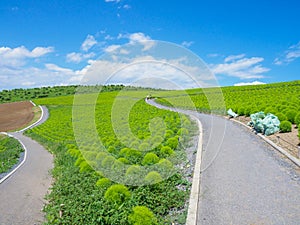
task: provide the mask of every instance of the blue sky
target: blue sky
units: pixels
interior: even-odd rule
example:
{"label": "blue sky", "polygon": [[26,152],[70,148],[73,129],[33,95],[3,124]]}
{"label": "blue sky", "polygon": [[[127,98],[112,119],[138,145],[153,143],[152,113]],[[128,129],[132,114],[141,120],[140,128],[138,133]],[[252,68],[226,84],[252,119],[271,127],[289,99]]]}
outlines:
{"label": "blue sky", "polygon": [[[299,80],[300,62],[300,2],[296,0],[276,1],[229,1],[218,0],[202,1],[164,1],[153,0],[149,1],[119,0],[80,0],[32,1],[0,0],[0,23],[2,30],[0,36],[0,90],[5,89],[35,87],[39,86],[75,84],[79,83],[84,73],[104,54],[111,53],[122,45],[130,43],[139,43],[156,40],[174,43],[188,49],[200,57],[208,66],[215,75],[218,82],[221,86],[250,83],[269,83],[281,81]],[[165,61],[180,62],[167,57]]]}

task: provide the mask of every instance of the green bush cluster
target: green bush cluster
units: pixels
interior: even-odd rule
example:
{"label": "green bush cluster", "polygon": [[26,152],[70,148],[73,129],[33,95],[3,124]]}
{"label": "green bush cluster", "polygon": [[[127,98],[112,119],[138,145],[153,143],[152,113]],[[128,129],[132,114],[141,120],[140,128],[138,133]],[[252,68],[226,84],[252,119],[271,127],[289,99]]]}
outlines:
{"label": "green bush cluster", "polygon": [[295,123],[298,127],[299,129],[300,123],[300,112],[298,113],[297,114],[295,117],[294,121]]}
{"label": "green bush cluster", "polygon": [[21,152],[25,151],[24,150],[19,142],[15,139],[10,137],[4,136],[3,137],[0,133],[0,174],[8,171],[17,163],[20,157]]}
{"label": "green bush cluster", "polygon": [[292,127],[292,123],[289,121],[282,121],[280,124],[280,132],[284,133],[289,132],[291,131]]}
{"label": "green bush cluster", "polygon": [[113,203],[119,205],[130,198],[131,196],[131,194],[127,187],[121,184],[117,184],[110,186],[105,193],[104,198],[108,201]]}
{"label": "green bush cluster", "polygon": [[143,165],[151,165],[155,164],[159,162],[159,157],[154,153],[150,153],[152,152],[148,153],[144,156],[144,158],[142,162]]}
{"label": "green bush cluster", "polygon": [[133,213],[129,215],[128,219],[129,219],[130,224],[135,225],[154,225],[158,224],[157,221],[156,217],[154,215],[147,207],[143,206],[137,206],[133,208]]}

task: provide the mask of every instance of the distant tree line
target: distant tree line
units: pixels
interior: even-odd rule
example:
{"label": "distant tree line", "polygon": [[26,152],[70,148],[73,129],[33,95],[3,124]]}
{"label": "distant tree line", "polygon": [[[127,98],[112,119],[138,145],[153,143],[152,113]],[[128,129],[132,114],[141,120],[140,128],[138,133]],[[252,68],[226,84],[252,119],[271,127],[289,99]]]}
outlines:
{"label": "distant tree line", "polygon": [[[104,92],[119,91],[125,88],[127,90],[140,90],[142,87],[125,86],[121,84],[116,85],[98,85],[82,86],[77,85],[63,86],[44,87],[36,88],[23,89],[21,88],[9,90],[4,90],[0,91],[0,103],[12,102],[29,100],[41,98],[53,97],[60,96],[73,95],[77,92],[84,93],[98,92],[99,91]],[[150,88],[142,88],[145,89],[152,89]],[[82,88],[76,89],[81,86]]]}

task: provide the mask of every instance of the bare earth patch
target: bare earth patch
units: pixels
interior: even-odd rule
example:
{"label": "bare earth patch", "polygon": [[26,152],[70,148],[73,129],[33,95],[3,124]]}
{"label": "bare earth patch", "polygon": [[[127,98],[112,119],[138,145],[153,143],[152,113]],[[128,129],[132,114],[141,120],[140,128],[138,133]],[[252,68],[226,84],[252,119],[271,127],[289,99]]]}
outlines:
{"label": "bare earth patch", "polygon": [[[287,133],[276,133],[272,135],[268,136],[266,136],[269,140],[273,141],[273,142],[287,151],[294,156],[298,158],[299,158],[299,146],[300,142],[298,136],[298,130],[294,124],[292,127],[292,131]],[[240,116],[234,119],[241,122],[247,125],[247,124],[250,120],[250,117]]]}
{"label": "bare earth patch", "polygon": [[8,103],[0,104],[0,131],[4,132],[14,130],[22,127],[26,125],[31,122],[34,117],[33,106],[29,101],[24,101],[26,102],[20,102]]}

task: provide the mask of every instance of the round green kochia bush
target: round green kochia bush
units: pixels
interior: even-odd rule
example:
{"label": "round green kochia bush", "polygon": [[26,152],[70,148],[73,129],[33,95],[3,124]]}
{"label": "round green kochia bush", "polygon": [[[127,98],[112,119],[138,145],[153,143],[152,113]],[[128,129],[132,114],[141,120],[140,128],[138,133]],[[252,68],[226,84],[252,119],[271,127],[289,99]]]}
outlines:
{"label": "round green kochia bush", "polygon": [[288,120],[286,115],[280,112],[278,113],[274,114],[278,117],[279,121],[284,121]]}
{"label": "round green kochia bush", "polygon": [[284,133],[289,132],[291,131],[292,127],[292,123],[289,121],[282,121],[280,124],[280,132]]}
{"label": "round green kochia bush", "polygon": [[167,177],[171,175],[174,171],[175,169],[172,162],[166,159],[161,159],[156,165],[157,170],[162,176],[163,177]]}
{"label": "round green kochia bush", "polygon": [[167,139],[172,137],[174,134],[175,133],[171,130],[167,130],[165,134],[165,136]]}
{"label": "round green kochia bush", "polygon": [[244,114],[245,109],[243,107],[239,107],[237,113],[238,115],[243,116]]}
{"label": "round green kochia bush", "polygon": [[125,158],[122,157],[118,159],[118,161],[125,164],[129,164],[130,162]]}
{"label": "round green kochia bush", "polygon": [[189,132],[186,128],[180,128],[177,133],[177,135],[186,136],[190,133]]}
{"label": "round green kochia bush", "polygon": [[169,138],[166,143],[166,145],[173,149],[176,149],[178,145],[178,138],[176,137],[172,137],[174,138]]}
{"label": "round green kochia bush", "polygon": [[143,175],[143,173],[141,167],[137,165],[133,165],[127,168],[129,169],[126,170],[125,177],[126,181],[131,182],[137,181],[136,180],[141,178]]}
{"label": "round green kochia bush", "polygon": [[142,158],[142,153],[140,151],[133,149],[129,148],[125,148],[121,150],[119,155],[126,158],[128,160],[132,163],[135,164],[135,163],[139,163]]}
{"label": "round green kochia bush", "polygon": [[155,171],[152,171],[148,173],[145,178],[145,182],[148,184],[155,184],[161,182],[163,179],[159,173]]}
{"label": "round green kochia bush", "polygon": [[162,147],[161,147],[160,151],[161,157],[164,157],[165,158],[175,153],[174,152],[169,146],[164,146]]}
{"label": "round green kochia bush", "polygon": [[101,163],[102,167],[107,168],[111,168],[114,163],[116,159],[112,156],[106,156],[102,161]]}
{"label": "round green kochia bush", "polygon": [[251,108],[250,107],[246,107],[244,110],[244,115],[248,117],[249,115],[250,117],[251,112]]}
{"label": "round green kochia bush", "polygon": [[288,119],[288,121],[290,121],[293,125],[295,122],[295,118],[297,114],[297,111],[295,110],[289,110],[285,113]]}
{"label": "round green kochia bush", "polygon": [[129,223],[132,225],[158,225],[157,220],[155,216],[147,207],[143,206],[137,206],[133,208],[133,213],[128,216]]}
{"label": "round green kochia bush", "polygon": [[268,113],[275,114],[277,113],[277,110],[274,108],[272,107],[268,107],[263,110],[266,115]]}
{"label": "round green kochia bush", "polygon": [[131,194],[127,187],[121,184],[117,184],[110,186],[105,193],[104,198],[109,202],[114,203],[119,205],[130,198],[131,196]]}
{"label": "round green kochia bush", "polygon": [[300,111],[299,113],[296,114],[298,115],[296,115],[294,120],[296,121],[294,121],[298,128],[300,125]]}
{"label": "round green kochia bush", "polygon": [[139,150],[142,151],[148,151],[150,149],[150,145],[147,143],[143,143],[139,145]]}
{"label": "round green kochia bush", "polygon": [[144,157],[142,163],[144,165],[151,165],[155,164],[159,162],[159,157],[154,153],[147,153]]}
{"label": "round green kochia bush", "polygon": [[101,188],[102,189],[106,189],[110,186],[111,186],[112,183],[110,179],[106,178],[101,178],[96,182],[96,186]]}

